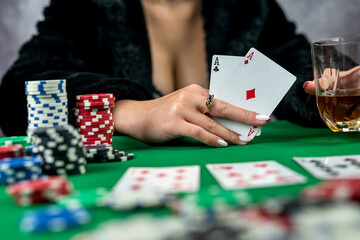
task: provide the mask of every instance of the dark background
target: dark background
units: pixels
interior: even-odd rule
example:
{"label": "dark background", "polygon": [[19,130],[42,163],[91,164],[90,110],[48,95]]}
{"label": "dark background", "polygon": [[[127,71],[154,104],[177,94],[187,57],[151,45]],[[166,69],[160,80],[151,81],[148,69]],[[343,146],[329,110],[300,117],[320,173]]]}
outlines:
{"label": "dark background", "polygon": [[[326,38],[360,34],[359,28],[360,12],[360,0],[277,0],[283,8],[288,18],[296,23],[298,27],[298,31],[303,33],[308,37],[311,42]],[[35,23],[42,19],[42,11],[44,6],[48,5],[49,0],[0,0],[0,79],[16,58],[20,46],[34,34],[36,34]],[[0,117],[4,117],[3,112]]]}

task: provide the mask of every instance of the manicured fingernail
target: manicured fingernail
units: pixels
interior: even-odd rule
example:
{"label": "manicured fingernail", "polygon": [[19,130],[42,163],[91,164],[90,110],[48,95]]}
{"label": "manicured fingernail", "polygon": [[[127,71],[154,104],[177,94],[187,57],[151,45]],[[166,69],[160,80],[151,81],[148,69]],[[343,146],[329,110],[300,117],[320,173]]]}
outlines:
{"label": "manicured fingernail", "polygon": [[244,142],[248,142],[247,143],[252,141],[253,140],[249,138],[244,136],[239,136],[240,141]]}
{"label": "manicured fingernail", "polygon": [[219,146],[223,147],[227,147],[228,145],[229,144],[225,141],[221,139],[218,139],[217,142]]}
{"label": "manicured fingernail", "polygon": [[256,115],[256,119],[260,121],[269,121],[270,119],[270,117],[266,115]]}
{"label": "manicured fingernail", "polygon": [[305,89],[308,85],[308,83],[309,85],[311,81],[306,81],[305,83],[304,81],[303,88]]}

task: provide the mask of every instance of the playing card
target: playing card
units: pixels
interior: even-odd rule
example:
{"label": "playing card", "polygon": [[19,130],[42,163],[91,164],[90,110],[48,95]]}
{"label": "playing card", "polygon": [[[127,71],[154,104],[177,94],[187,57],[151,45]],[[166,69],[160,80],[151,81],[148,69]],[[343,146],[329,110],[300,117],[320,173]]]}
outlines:
{"label": "playing card", "polygon": [[259,161],[257,162],[236,163],[218,164],[207,164],[206,167],[220,184],[223,188],[229,190],[250,188],[267,187],[273,186],[288,185],[293,184],[302,183],[306,182],[306,178],[290,169],[280,164],[275,161]]}
{"label": "playing card", "polygon": [[235,69],[241,65],[243,58],[243,57],[238,56],[218,55],[214,55],[212,58],[212,65],[210,79],[210,83],[209,92],[210,94],[214,94],[214,96],[216,96],[221,92],[224,90],[225,84],[229,76],[234,73]]}
{"label": "playing card", "polygon": [[[219,91],[214,97],[239,107],[265,115],[270,116],[274,110],[296,79],[296,77],[280,66],[254,48],[251,48],[244,58],[242,62],[227,79],[222,91]],[[215,118],[215,120],[226,127],[244,136],[246,136],[252,139],[260,129],[260,127],[252,126],[224,119]]]}
{"label": "playing card", "polygon": [[134,167],[130,168],[126,171],[124,175],[116,184],[113,189],[114,192],[124,190],[132,190],[134,191],[146,188],[152,188],[160,191],[172,193],[179,192],[194,192],[198,191],[199,187],[199,174],[200,170],[199,166],[181,166],[177,167],[148,167],[142,168]]}
{"label": "playing card", "polygon": [[321,179],[349,179],[360,178],[360,155],[348,155],[346,156],[339,156],[317,157],[292,157],[296,162],[309,172],[315,177]]}

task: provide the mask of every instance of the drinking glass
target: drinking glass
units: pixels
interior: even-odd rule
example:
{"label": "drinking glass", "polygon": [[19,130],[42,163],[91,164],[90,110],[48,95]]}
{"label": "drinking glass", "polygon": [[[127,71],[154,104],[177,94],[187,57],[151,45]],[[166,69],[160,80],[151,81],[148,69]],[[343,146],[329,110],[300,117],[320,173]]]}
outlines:
{"label": "drinking glass", "polygon": [[333,38],[323,40],[313,43],[311,48],[313,65],[314,78],[316,82],[316,99],[319,112],[323,120],[330,129],[335,132],[360,132],[360,35],[358,36]]}

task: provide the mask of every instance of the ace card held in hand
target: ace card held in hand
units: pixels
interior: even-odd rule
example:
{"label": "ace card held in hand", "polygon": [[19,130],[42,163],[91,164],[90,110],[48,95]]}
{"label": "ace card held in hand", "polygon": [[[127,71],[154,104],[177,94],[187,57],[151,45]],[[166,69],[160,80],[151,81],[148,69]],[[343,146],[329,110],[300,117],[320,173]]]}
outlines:
{"label": "ace card held in hand", "polygon": [[[270,116],[276,107],[295,81],[296,77],[254,48],[251,48],[245,57],[233,58],[215,55],[213,58],[209,92],[214,95],[214,98],[227,102],[238,107],[264,115]],[[218,123],[241,135],[251,139],[255,137],[261,128],[257,126],[252,126],[226,119],[214,118]],[[224,67],[227,63],[231,67]]]}
{"label": "ace card held in hand", "polygon": [[133,167],[128,169],[118,182],[113,189],[113,191],[117,191],[128,190],[134,191],[146,188],[151,188],[163,192],[168,193],[191,192],[197,192],[199,188],[199,182],[200,166],[179,166],[177,167]]}

